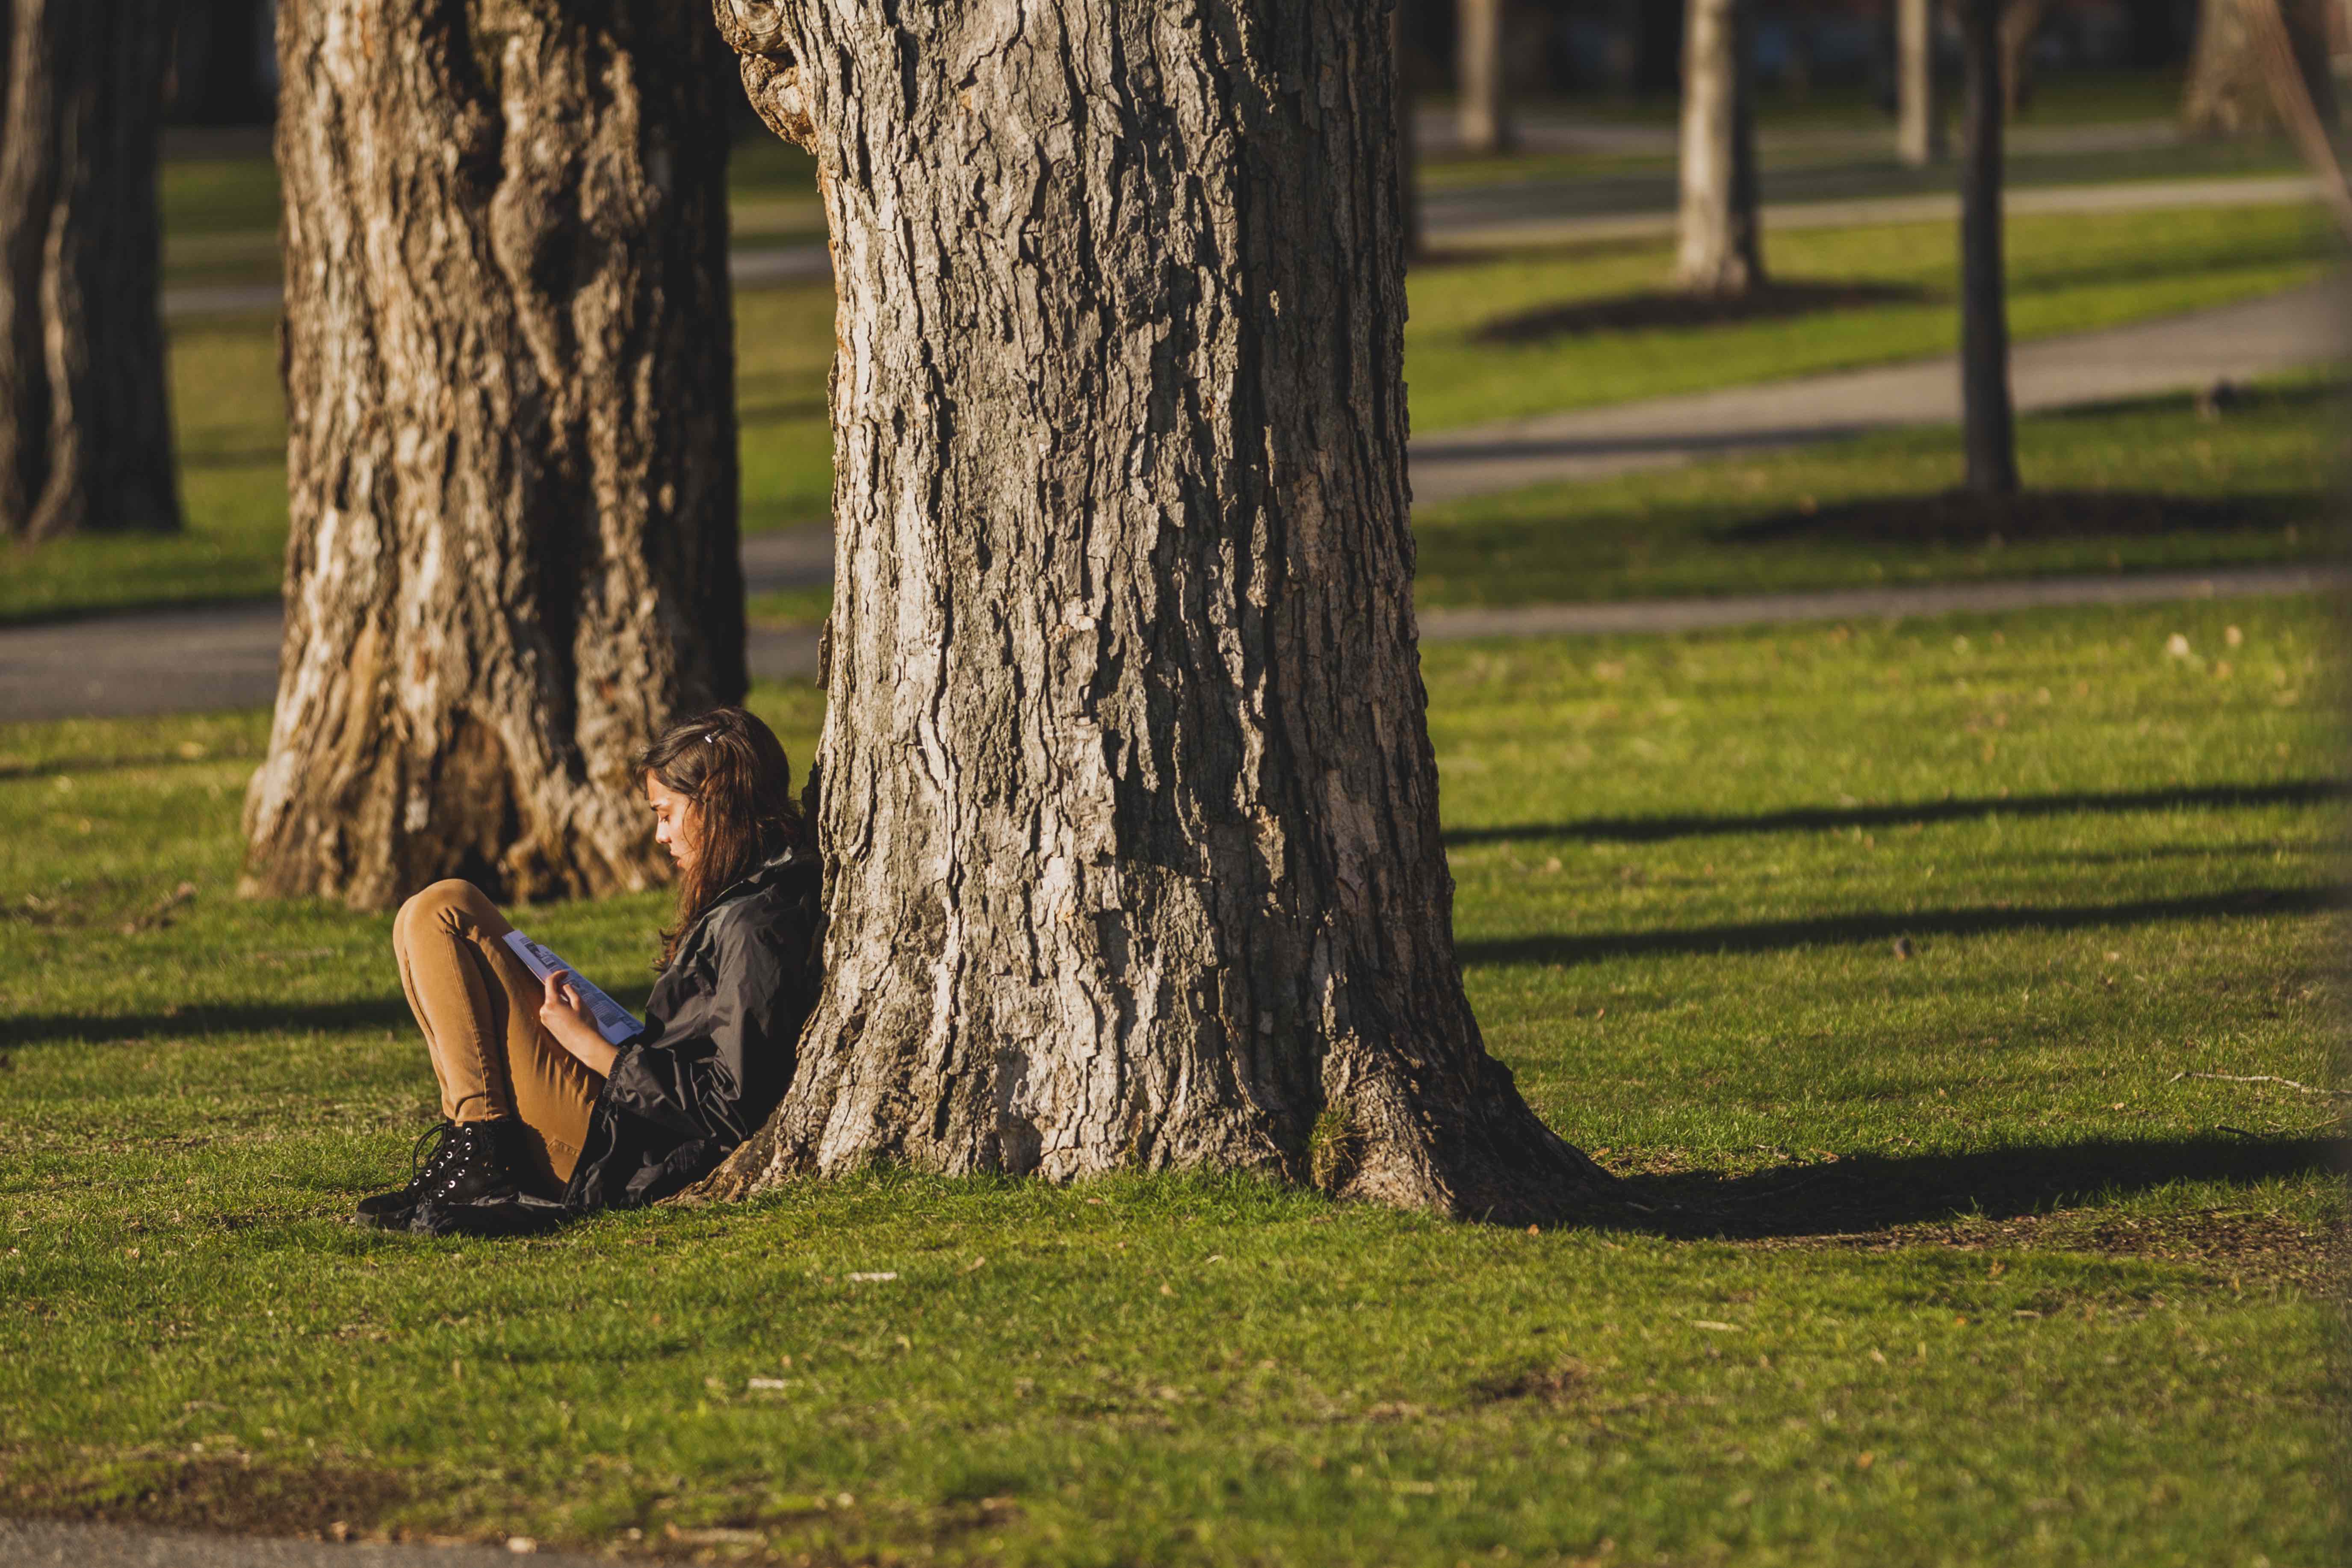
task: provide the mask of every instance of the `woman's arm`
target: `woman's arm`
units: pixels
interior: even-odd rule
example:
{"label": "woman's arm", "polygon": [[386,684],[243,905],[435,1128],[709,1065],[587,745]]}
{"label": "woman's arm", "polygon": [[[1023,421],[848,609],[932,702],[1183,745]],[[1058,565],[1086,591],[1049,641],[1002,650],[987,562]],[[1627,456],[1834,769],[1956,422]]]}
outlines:
{"label": "woman's arm", "polygon": [[609,1076],[620,1051],[604,1038],[587,1014],[578,995],[567,983],[570,976],[561,970],[551,972],[544,979],[544,994],[538,1018],[558,1043],[601,1078]]}

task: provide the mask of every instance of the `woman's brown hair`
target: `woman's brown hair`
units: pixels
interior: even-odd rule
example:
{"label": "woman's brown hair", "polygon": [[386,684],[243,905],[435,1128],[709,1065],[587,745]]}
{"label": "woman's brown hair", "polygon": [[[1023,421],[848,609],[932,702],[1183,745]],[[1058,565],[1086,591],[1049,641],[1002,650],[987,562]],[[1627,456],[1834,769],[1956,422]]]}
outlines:
{"label": "woman's brown hair", "polygon": [[653,778],[690,803],[696,833],[694,855],[682,873],[675,923],[663,932],[659,968],[667,968],[686,933],[721,893],[787,848],[803,842],[803,821],[791,793],[790,760],[766,723],[741,708],[723,706],[670,727],[639,754],[638,776]]}

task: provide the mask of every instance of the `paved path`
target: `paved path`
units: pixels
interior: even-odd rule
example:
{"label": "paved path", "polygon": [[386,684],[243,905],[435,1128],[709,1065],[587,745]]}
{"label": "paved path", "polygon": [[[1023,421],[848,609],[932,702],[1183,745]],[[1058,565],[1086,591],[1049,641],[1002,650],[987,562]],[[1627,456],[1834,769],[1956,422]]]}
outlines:
{"label": "paved path", "polygon": [[[1424,196],[1423,216],[1431,244],[1441,249],[1472,249],[1664,237],[1675,233],[1671,176],[1639,174],[1562,181],[1538,180],[1430,190]],[[2316,200],[2318,186],[2308,175],[2127,182],[2010,189],[2006,209],[2013,215],[2160,210],[2297,204]],[[1885,170],[1798,171],[1767,176],[1768,192],[1788,191],[1791,197],[1768,199],[1763,214],[1767,230],[1957,221],[1958,197],[1945,193],[1824,197],[1807,194],[1885,182]],[[173,286],[163,290],[163,312],[172,320],[277,310],[282,298],[274,283]],[[730,257],[730,278],[740,288],[829,276],[829,257],[823,244],[740,248]],[[215,237],[239,241],[261,237]],[[274,239],[261,254],[274,255]]]}
{"label": "paved path", "polygon": [[10,1568],[517,1568],[525,1563],[546,1568],[611,1568],[613,1559],[552,1552],[520,1555],[516,1550],[477,1545],[457,1546],[344,1544],[80,1524],[0,1520],[0,1563]]}

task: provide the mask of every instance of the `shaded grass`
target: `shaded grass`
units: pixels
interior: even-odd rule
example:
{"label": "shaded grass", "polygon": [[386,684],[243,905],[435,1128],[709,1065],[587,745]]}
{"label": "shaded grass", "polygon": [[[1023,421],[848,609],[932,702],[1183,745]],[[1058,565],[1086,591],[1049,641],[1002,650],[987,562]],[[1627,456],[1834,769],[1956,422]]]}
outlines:
{"label": "shaded grass", "polygon": [[[1450,1563],[1466,1559],[1868,1563],[2335,1562],[2345,1542],[2337,1324],[2319,1291],[2341,1202],[2327,1096],[2173,1075],[2219,1071],[2334,1084],[2339,754],[2329,621],[2315,603],[2279,600],[1727,635],[1432,648],[1425,661],[1469,984],[1490,1042],[1555,1127],[1630,1178],[1637,1208],[1537,1236],[1352,1208],[1251,1183],[1140,1176],[1068,1188],[888,1174],[793,1188],[750,1207],[607,1217],[528,1245],[419,1244],[345,1226],[351,1199],[394,1174],[430,1089],[385,959],[383,917],[230,899],[236,795],[264,739],[261,717],[0,728],[0,1132],[8,1232],[0,1263],[0,1505],[16,1511],[284,1529],[539,1538],[596,1548],[881,1561]],[[661,898],[534,909],[523,921],[637,1003]],[[814,693],[764,688],[756,700],[804,759],[819,716]],[[131,936],[183,879],[198,896]]]}

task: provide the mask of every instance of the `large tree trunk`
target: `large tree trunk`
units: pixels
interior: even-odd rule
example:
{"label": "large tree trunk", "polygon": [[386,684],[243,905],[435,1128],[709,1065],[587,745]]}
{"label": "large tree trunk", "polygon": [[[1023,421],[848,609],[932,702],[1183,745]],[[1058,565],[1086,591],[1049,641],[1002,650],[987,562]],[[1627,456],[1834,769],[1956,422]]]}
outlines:
{"label": "large tree trunk", "polygon": [[1750,34],[1753,24],[1751,0],[1688,0],[1680,142],[1681,200],[1676,280],[1685,289],[1719,296],[1743,294],[1765,281],[1753,108]]}
{"label": "large tree trunk", "polygon": [[79,531],[172,531],[181,527],[159,310],[160,231],[155,187],[160,125],[176,4],[172,0],[11,0],[0,19],[8,38],[0,86],[0,537],[35,542]]}
{"label": "large tree trunk", "polygon": [[1966,63],[1965,145],[1961,174],[1962,361],[1967,488],[1979,494],[2002,496],[2018,490],[2006,310],[2003,225],[2004,98],[2000,41],[2001,0],[1960,0]]}
{"label": "large tree trunk", "polygon": [[1459,975],[1412,605],[1393,60],[1384,9],[1348,0],[1211,0],[1189,8],[1075,0],[1059,6],[717,0],[752,100],[771,126],[814,152],[831,225],[838,302],[833,407],[838,559],[819,815],[828,871],[826,983],[780,1111],[708,1184],[719,1195],[877,1162],[1070,1178],[1124,1170],[1220,1167],[1317,1181],[1331,1193],[1465,1215],[1536,1215],[1580,1189],[1591,1167],[1543,1127],[1484,1047]]}
{"label": "large tree trunk", "polygon": [[385,906],[435,878],[462,874],[509,898],[640,888],[658,876],[630,754],[676,713],[738,697],[745,681],[723,175],[729,118],[713,83],[724,59],[698,13],[657,0],[285,0],[279,15],[290,524],[281,681],[270,750],[247,797],[248,889]]}
{"label": "large tree trunk", "polygon": [[1457,0],[1456,57],[1458,101],[1458,138],[1463,151],[1472,154],[1493,154],[1507,150],[1514,142],[1506,75],[1506,41],[1507,0]]}
{"label": "large tree trunk", "polygon": [[1906,164],[1919,168],[1939,161],[1947,154],[1944,119],[1936,70],[1935,0],[1898,0],[1897,32],[1898,157]]}
{"label": "large tree trunk", "polygon": [[2335,97],[2328,62],[2326,0],[2202,0],[2183,105],[2184,128],[2192,135],[2221,138],[2275,132],[2282,125],[2274,87],[2265,58],[2260,8],[2275,5],[2287,31],[2305,86],[2325,122],[2335,121]]}

